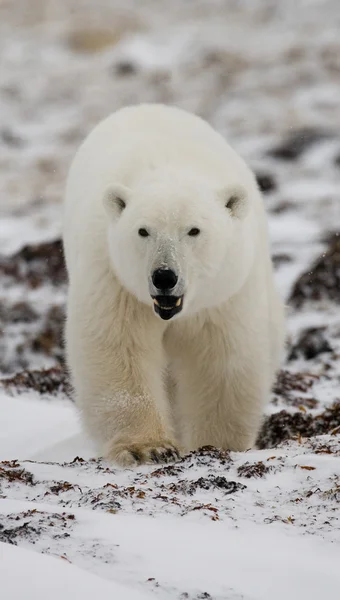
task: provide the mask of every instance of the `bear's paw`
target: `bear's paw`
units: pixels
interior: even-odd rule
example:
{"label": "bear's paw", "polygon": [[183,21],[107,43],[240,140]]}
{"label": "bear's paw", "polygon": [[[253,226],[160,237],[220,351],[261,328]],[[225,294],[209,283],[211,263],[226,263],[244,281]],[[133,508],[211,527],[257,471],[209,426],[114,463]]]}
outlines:
{"label": "bear's paw", "polygon": [[132,467],[144,464],[167,463],[177,461],[180,457],[180,452],[172,442],[168,440],[158,440],[160,441],[149,443],[142,443],[112,444],[107,453],[106,454],[106,458],[110,461],[124,467]]}

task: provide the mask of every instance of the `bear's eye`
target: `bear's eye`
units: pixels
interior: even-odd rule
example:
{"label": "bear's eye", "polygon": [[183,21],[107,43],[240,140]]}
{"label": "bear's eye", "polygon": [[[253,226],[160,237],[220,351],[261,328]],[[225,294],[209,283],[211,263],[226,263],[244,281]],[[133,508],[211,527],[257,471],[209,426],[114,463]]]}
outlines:
{"label": "bear's eye", "polygon": [[194,237],[194,236],[198,236],[200,232],[200,229],[199,229],[195,227],[189,230],[188,235]]}
{"label": "bear's eye", "polygon": [[148,237],[149,235],[148,231],[144,228],[140,228],[138,231],[139,236],[144,237]]}

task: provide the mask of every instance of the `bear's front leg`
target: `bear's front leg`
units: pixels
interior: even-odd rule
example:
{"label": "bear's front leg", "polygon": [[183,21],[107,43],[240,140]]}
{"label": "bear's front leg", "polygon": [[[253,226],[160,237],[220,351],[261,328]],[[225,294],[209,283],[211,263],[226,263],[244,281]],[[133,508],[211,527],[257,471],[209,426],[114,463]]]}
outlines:
{"label": "bear's front leg", "polygon": [[224,376],[217,376],[213,369],[209,372],[205,367],[197,368],[186,371],[182,370],[178,387],[178,403],[179,421],[181,425],[181,442],[186,451],[192,451],[204,446],[212,446],[233,451],[246,451],[254,446],[263,416],[263,409],[269,390],[260,373],[250,368],[225,369]]}
{"label": "bear's front leg", "polygon": [[[124,466],[132,466],[137,464],[165,462],[179,458],[171,427],[170,410],[164,387],[163,378],[165,364],[162,343],[163,328],[161,323],[147,306],[140,305],[135,299],[122,292],[113,301],[112,295],[104,294],[86,300],[70,289],[69,296],[66,331],[67,355],[76,395],[76,402],[80,409],[85,428],[97,443],[102,454],[109,460]],[[100,315],[100,319],[91,320],[91,315]]]}
{"label": "bear's front leg", "polygon": [[180,338],[176,337],[167,341],[173,365],[173,371],[177,384],[177,391],[175,407],[180,428],[180,440],[185,450],[190,451],[208,445],[234,451],[244,451],[254,446],[263,415],[264,406],[268,399],[272,378],[269,366],[269,349],[264,342],[260,343],[260,338],[248,336],[246,344],[238,332],[234,335],[233,326],[230,322],[226,333],[208,322],[198,331],[188,326]]}

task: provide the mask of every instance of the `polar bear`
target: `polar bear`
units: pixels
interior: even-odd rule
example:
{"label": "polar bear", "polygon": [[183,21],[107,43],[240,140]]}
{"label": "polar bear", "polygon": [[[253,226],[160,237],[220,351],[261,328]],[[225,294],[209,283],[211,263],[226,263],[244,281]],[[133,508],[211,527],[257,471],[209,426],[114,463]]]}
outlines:
{"label": "polar bear", "polygon": [[269,248],[266,219],[262,199],[252,172],[221,136],[202,119],[178,108],[155,104],[146,104],[120,109],[97,125],[80,147],[71,166],[66,186],[63,241],[69,280],[66,332],[67,360],[84,427],[98,444],[98,451],[109,460],[124,466],[173,460],[181,453],[209,445],[237,451],[246,450],[254,445],[263,412],[284,347],[284,309],[274,284]]}

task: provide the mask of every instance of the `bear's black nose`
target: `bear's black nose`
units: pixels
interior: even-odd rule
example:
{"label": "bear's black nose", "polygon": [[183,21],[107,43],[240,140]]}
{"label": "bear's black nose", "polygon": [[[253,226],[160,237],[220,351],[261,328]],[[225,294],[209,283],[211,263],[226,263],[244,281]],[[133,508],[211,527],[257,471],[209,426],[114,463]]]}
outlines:
{"label": "bear's black nose", "polygon": [[165,291],[166,290],[170,290],[174,288],[178,280],[178,278],[174,271],[170,269],[164,268],[159,268],[153,272],[152,277],[152,281],[155,287],[159,290]]}

